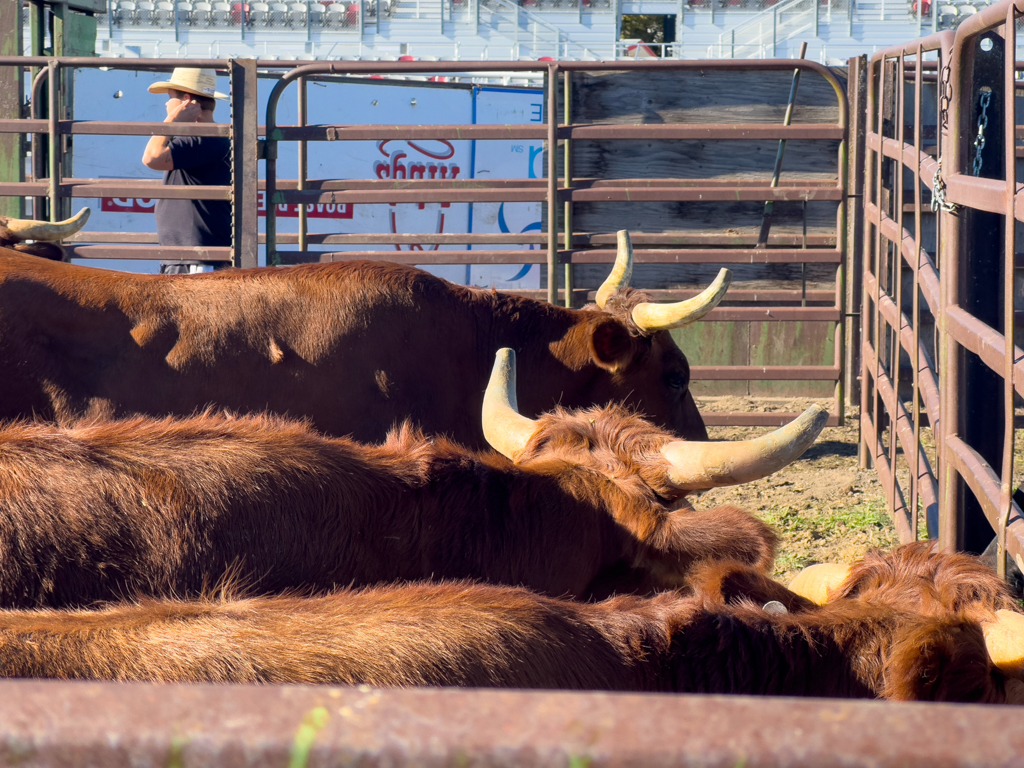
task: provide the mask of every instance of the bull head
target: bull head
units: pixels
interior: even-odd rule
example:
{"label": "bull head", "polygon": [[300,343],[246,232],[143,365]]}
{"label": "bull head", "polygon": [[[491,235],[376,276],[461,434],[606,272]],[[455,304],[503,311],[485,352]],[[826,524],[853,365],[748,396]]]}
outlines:
{"label": "bull head", "polygon": [[[666,443],[660,451],[670,466],[667,479],[682,491],[694,491],[749,482],[772,474],[797,458],[812,444],[827,422],[828,414],[818,406],[812,406],[793,422],[769,434],[751,440],[728,442],[696,442],[677,440]],[[514,461],[538,429],[536,422],[518,413],[515,392],[515,357],[512,349],[504,348],[498,351],[484,399],[482,418],[485,437],[493,448]]]}
{"label": "bull head", "polygon": [[[1013,611],[1002,609],[995,611],[995,618],[980,622],[989,656],[993,664],[1003,672],[1016,678],[1024,679],[1024,615]],[[823,605],[828,602],[830,593],[838,591],[851,572],[851,566],[836,564],[816,564],[801,570],[789,585],[791,591],[819,605]]]}
{"label": "bull head", "polygon": [[[631,318],[637,328],[648,334],[663,330],[669,330],[687,325],[700,319],[717,306],[725,295],[731,280],[731,271],[723,268],[710,286],[697,296],[687,300],[666,304],[658,304],[647,302],[639,303],[632,309]],[[597,306],[603,309],[611,296],[629,286],[633,268],[633,249],[628,231],[622,230],[617,233],[617,255],[611,273],[598,290],[595,299]]]}
{"label": "bull head", "polygon": [[15,243],[31,240],[48,242],[61,240],[75,234],[83,228],[87,222],[91,212],[89,208],[85,207],[74,216],[62,222],[48,222],[33,220],[6,218],[0,218],[0,233],[5,230],[10,239]]}

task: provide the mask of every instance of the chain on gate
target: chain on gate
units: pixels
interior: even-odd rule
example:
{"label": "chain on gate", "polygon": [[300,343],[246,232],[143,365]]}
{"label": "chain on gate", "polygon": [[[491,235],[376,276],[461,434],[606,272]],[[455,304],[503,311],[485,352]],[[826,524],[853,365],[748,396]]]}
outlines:
{"label": "chain on gate", "polygon": [[978,119],[978,124],[977,135],[974,142],[975,152],[975,156],[973,162],[973,176],[979,177],[983,164],[982,152],[986,143],[985,131],[988,125],[988,120],[987,109],[991,101],[992,91],[983,91],[980,97],[980,104],[981,112]]}
{"label": "chain on gate", "polygon": [[[946,200],[946,186],[942,176],[942,159],[940,155],[937,159],[937,165],[932,182],[932,192],[931,209],[934,213],[940,210],[950,213],[955,213],[959,207],[955,204]],[[951,66],[947,64],[942,68],[939,101],[939,118],[940,126],[939,133],[948,126],[948,110],[952,95]]]}

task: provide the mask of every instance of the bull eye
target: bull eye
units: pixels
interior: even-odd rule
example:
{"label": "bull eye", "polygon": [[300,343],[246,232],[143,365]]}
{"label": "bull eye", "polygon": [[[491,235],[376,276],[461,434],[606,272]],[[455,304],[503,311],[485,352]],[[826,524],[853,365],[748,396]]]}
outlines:
{"label": "bull eye", "polygon": [[667,375],[667,382],[670,387],[680,390],[685,390],[688,385],[688,380],[686,376],[678,372],[673,372]]}

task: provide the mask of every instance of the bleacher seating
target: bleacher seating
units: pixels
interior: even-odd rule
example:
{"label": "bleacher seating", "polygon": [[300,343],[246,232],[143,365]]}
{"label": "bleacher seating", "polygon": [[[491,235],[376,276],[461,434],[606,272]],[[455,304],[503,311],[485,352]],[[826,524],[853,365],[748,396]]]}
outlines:
{"label": "bleacher seating", "polygon": [[249,25],[252,27],[266,27],[269,23],[270,9],[268,3],[264,2],[252,2],[249,16]]}
{"label": "bleacher seating", "polygon": [[154,15],[153,13],[155,26],[166,27],[173,26],[174,20],[174,4],[168,0],[160,0],[155,4]]}
{"label": "bleacher seating", "polygon": [[211,24],[215,26],[229,26],[232,22],[232,11],[231,4],[223,0],[218,0],[212,3],[211,18]]}
{"label": "bleacher seating", "polygon": [[177,24],[182,27],[192,25],[192,3],[188,0],[180,0],[177,4]]}
{"label": "bleacher seating", "polygon": [[270,13],[269,17],[271,26],[276,27],[284,27],[288,25],[288,5],[283,2],[274,2],[270,4]]}
{"label": "bleacher seating", "polygon": [[114,19],[117,25],[122,26],[134,25],[136,21],[136,4],[131,0],[120,0],[117,6]]}
{"label": "bleacher seating", "polygon": [[319,27],[325,25],[325,5],[321,2],[311,2],[308,9],[310,26]]}
{"label": "bleacher seating", "polygon": [[289,25],[294,28],[305,28],[307,25],[307,18],[308,12],[306,3],[300,2],[291,2],[288,7],[288,13]]}
{"label": "bleacher seating", "polygon": [[204,0],[197,0],[193,3],[192,10],[192,26],[197,27],[208,27],[212,19],[212,7],[211,3]]}
{"label": "bleacher seating", "polygon": [[325,13],[325,18],[324,27],[331,29],[340,29],[346,26],[345,21],[346,16],[345,11],[344,4],[340,3],[333,3],[326,6]]}
{"label": "bleacher seating", "polygon": [[140,26],[144,26],[149,27],[154,25],[154,20],[155,4],[150,0],[140,0],[137,4],[135,23]]}

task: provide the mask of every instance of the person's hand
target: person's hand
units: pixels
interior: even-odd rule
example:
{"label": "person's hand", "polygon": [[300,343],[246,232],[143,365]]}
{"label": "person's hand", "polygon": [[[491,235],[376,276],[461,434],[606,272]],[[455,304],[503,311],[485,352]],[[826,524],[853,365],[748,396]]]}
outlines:
{"label": "person's hand", "polygon": [[169,101],[167,105],[167,117],[164,122],[198,122],[202,111],[197,101]]}

